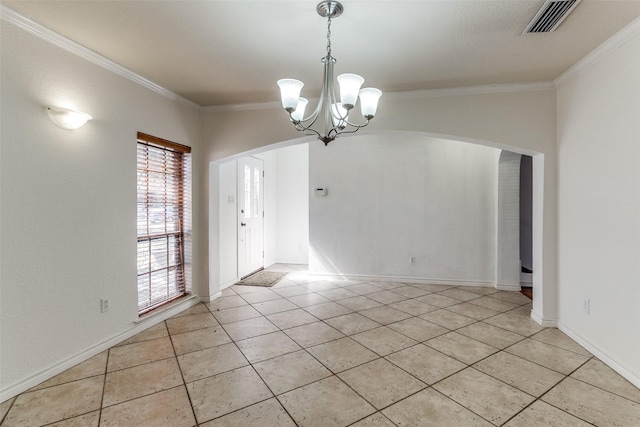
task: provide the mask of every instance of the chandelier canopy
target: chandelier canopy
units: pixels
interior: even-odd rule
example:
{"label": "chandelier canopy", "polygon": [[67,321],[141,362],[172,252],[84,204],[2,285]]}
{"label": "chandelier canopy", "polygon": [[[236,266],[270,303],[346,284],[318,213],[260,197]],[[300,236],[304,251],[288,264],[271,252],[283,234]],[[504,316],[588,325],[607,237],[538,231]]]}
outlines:
{"label": "chandelier canopy", "polygon": [[[280,88],[283,108],[289,113],[290,120],[297,130],[307,135],[315,135],[326,145],[342,133],[353,133],[362,127],[366,126],[376,113],[378,101],[382,94],[381,90],[374,88],[361,88],[364,80],[361,76],[354,74],[342,74],[337,77],[340,95],[339,101],[334,90],[334,65],[336,60],[331,54],[331,19],[341,15],[344,9],[341,3],[337,1],[323,1],[317,5],[316,9],[319,15],[327,18],[327,54],[321,61],[324,67],[324,74],[320,96],[316,109],[307,117],[303,117],[308,100],[299,96],[304,83],[300,81],[289,78],[278,80],[277,84]],[[360,98],[360,108],[365,122],[361,124],[355,124],[349,121],[349,114]],[[314,126],[320,117],[324,122],[324,129],[321,124]],[[320,131],[313,128],[320,128]]]}

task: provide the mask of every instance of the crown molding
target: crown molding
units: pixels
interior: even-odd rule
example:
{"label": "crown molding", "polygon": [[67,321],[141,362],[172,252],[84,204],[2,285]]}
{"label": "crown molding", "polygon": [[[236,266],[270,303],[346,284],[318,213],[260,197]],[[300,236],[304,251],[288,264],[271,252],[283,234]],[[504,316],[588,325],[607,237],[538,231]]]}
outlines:
{"label": "crown molding", "polygon": [[48,42],[104,68],[170,99],[184,105],[199,110],[201,109],[199,105],[175,93],[170,91],[103,56],[58,33],[47,28],[23,16],[11,9],[3,5],[0,5],[0,16],[4,21],[9,22],[30,33]]}
{"label": "crown molding", "polygon": [[606,41],[564,72],[558,77],[554,81],[555,86],[558,87],[564,84],[568,81],[582,73],[589,68],[599,62],[635,37],[640,35],[640,18],[637,18]]}
{"label": "crown molding", "polygon": [[[555,90],[555,86],[553,82],[532,82],[530,83],[498,84],[459,87],[455,88],[421,90],[397,92],[385,93],[383,95],[385,99],[417,99],[458,96],[485,94],[493,94],[525,92]],[[206,106],[201,108],[201,112],[223,112],[246,111],[272,109],[277,108],[281,108],[281,104],[278,100],[273,102],[255,103],[233,104]],[[313,102],[318,100],[318,98],[313,98],[308,101]]]}
{"label": "crown molding", "polygon": [[[271,102],[255,103],[227,104],[215,105],[201,107],[201,112],[226,112],[243,111],[264,110],[278,108],[282,108],[282,105],[280,101],[269,101]],[[310,103],[318,99],[317,98],[313,99],[309,99]]]}
{"label": "crown molding", "polygon": [[467,86],[439,89],[432,89],[390,93],[383,95],[387,98],[396,99],[412,99],[441,97],[460,96],[484,94],[495,94],[521,92],[541,91],[554,90],[556,86],[551,82],[529,82],[527,83],[493,84],[485,85]]}
{"label": "crown molding", "polygon": [[[0,15],[2,19],[13,24],[34,35],[134,82],[179,103],[205,113],[210,112],[230,112],[263,110],[281,108],[281,103],[277,101],[258,103],[228,104],[223,105],[201,106],[147,79],[66,37],[59,34],[21,15],[4,5],[0,5]],[[470,95],[524,92],[554,90],[556,86],[553,82],[529,82],[525,83],[497,84],[470,86],[451,88],[419,90],[413,91],[393,92],[384,94],[385,99],[416,99]],[[626,37],[625,41],[635,35],[637,30],[631,35]],[[309,99],[313,102],[318,99]]]}

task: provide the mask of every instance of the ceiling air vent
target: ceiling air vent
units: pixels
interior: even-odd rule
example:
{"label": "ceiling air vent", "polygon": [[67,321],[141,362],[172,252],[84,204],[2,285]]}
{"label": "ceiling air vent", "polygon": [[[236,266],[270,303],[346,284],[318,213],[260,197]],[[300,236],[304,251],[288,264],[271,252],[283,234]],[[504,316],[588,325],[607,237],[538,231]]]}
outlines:
{"label": "ceiling air vent", "polygon": [[529,33],[538,33],[551,32],[555,30],[578,4],[581,0],[546,0],[544,4],[524,30],[522,34]]}

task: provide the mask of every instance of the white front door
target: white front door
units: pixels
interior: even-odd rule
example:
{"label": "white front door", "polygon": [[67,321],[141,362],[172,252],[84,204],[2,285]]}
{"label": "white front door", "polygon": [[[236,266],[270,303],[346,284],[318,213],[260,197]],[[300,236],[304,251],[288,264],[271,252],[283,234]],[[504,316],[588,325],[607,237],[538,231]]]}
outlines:
{"label": "white front door", "polygon": [[263,160],[252,157],[248,157],[238,160],[238,242],[238,276],[242,278],[264,267],[263,226],[264,219],[263,204]]}

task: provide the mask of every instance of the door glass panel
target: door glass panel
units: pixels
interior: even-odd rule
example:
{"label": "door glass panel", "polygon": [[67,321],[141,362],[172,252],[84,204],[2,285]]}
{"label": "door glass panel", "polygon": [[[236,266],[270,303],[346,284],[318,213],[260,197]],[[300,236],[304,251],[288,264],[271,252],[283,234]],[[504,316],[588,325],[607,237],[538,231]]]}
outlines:
{"label": "door glass panel", "polygon": [[253,197],[253,217],[259,217],[260,213],[259,214],[260,183],[260,171],[258,168],[254,168],[254,185],[253,192],[254,190]]}
{"label": "door glass panel", "polygon": [[244,171],[244,207],[243,212],[244,210],[243,217],[246,218],[250,218],[251,216],[251,167],[245,164]]}

